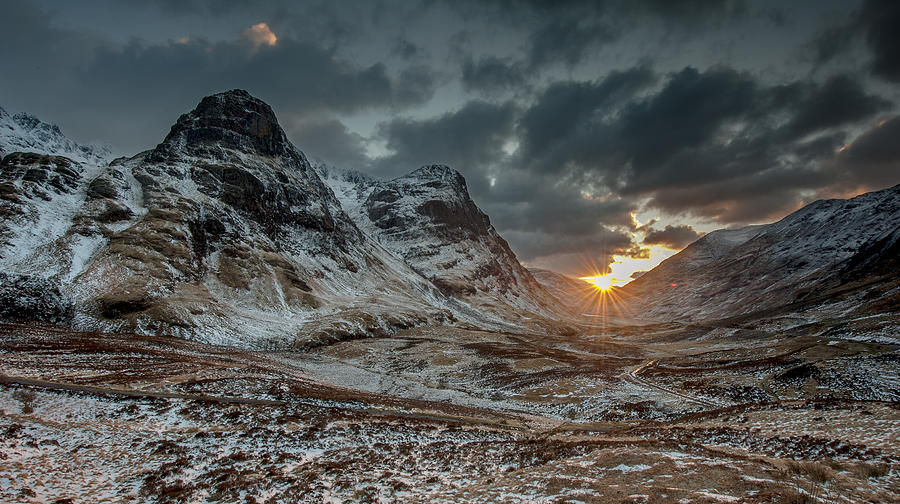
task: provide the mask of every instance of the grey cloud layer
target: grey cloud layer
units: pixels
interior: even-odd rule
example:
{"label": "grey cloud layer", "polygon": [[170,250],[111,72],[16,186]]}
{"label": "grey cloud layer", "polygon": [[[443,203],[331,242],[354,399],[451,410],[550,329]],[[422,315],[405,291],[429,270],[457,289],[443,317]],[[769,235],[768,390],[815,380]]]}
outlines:
{"label": "grey cloud layer", "polygon": [[236,35],[234,40],[214,42],[202,38],[156,43],[134,40],[123,45],[87,33],[54,27],[48,14],[23,1],[13,1],[5,5],[0,28],[5,35],[0,57],[6,75],[19,77],[0,80],[0,96],[26,103],[41,104],[43,109],[31,111],[65,124],[76,124],[120,148],[130,150],[150,145],[163,136],[172,120],[203,96],[223,89],[245,88],[269,102],[284,115],[347,114],[371,108],[405,108],[430,100],[436,85],[432,72],[423,65],[409,66],[394,76],[383,63],[357,64],[341,57],[334,49],[309,41],[280,36],[275,46],[257,45]]}
{"label": "grey cloud layer", "polygon": [[[207,94],[240,86],[270,103],[298,148],[331,164],[392,178],[427,163],[447,163],[466,175],[472,195],[523,259],[577,273],[587,264],[606,265],[611,255],[637,251],[631,233],[644,234],[644,242],[679,248],[698,235],[690,225],[635,228],[632,212],[660,210],[685,222],[710,221],[722,226],[777,218],[814,198],[900,183],[896,82],[900,82],[900,3],[885,0],[845,1],[615,0],[544,0],[328,2],[209,0],[87,3],[79,7],[103,20],[103,9],[166,20],[193,21],[216,28],[183,41],[113,37],[99,21],[91,28],[69,26],[65,16],[53,18],[53,0],[0,0],[0,72],[0,106],[37,113],[81,140],[104,139],[126,154],[159,142],[175,118]],[[780,53],[751,63],[728,58],[729,50],[803,29],[814,26]],[[279,38],[274,47],[241,37],[242,29],[266,21]],[[653,55],[672,46],[690,57],[676,64]],[[732,28],[751,38],[723,39]],[[803,25],[807,17],[825,21]]]}

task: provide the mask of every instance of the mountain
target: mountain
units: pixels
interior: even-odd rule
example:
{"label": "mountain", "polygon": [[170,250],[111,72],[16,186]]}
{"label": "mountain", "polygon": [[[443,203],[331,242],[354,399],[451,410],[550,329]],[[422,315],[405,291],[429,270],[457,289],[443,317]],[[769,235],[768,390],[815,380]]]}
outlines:
{"label": "mountain", "polygon": [[773,224],[713,232],[701,238],[651,271],[625,286],[620,292],[629,299],[632,310],[649,319],[699,320],[739,316],[793,304],[845,281],[852,275],[872,276],[879,267],[887,272],[900,222],[900,185],[883,190],[864,194],[851,199],[833,199],[814,202]]}
{"label": "mountain", "polygon": [[[8,129],[4,145],[41,152],[10,151],[2,160],[0,270],[5,278],[0,291],[0,316],[22,316],[67,323],[81,328],[171,334],[205,341],[255,347],[318,345],[336,339],[388,334],[411,326],[454,323],[500,328],[520,326],[555,303],[533,280],[468,196],[462,176],[446,167],[428,167],[386,184],[357,175],[337,189],[357,188],[355,199],[326,185],[302,152],[291,145],[269,105],[237,89],[204,98],[194,110],[181,116],[158,147],[128,158],[89,163],[91,152],[63,138],[54,127]],[[454,252],[463,256],[451,265]]]}
{"label": "mountain", "polygon": [[528,268],[533,276],[548,292],[561,301],[564,305],[577,308],[577,311],[582,313],[589,310],[598,296],[598,291],[591,284],[553,271],[537,268]]}
{"label": "mountain", "polygon": [[444,165],[429,165],[389,181],[375,181],[359,173],[323,169],[325,180],[338,195],[350,216],[364,232],[376,238],[386,248],[400,257],[416,271],[440,289],[445,295],[463,300],[485,312],[501,315],[513,311],[531,315],[556,316],[563,308],[518,261],[505,240],[496,232],[489,219],[471,199],[464,179],[460,173]]}
{"label": "mountain", "polygon": [[23,113],[12,115],[8,114],[4,109],[0,108],[0,159],[11,152],[26,152],[38,154],[62,156],[81,164],[103,164],[111,158],[110,150],[104,146],[79,144],[66,137],[57,125],[46,123],[31,115]]}
{"label": "mountain", "polygon": [[59,287],[59,282],[47,277],[71,279],[81,266],[84,243],[67,235],[67,231],[73,226],[84,199],[87,183],[99,173],[107,163],[111,153],[105,147],[79,144],[67,138],[56,125],[45,123],[28,114],[10,115],[0,107],[0,316],[11,315],[57,322],[70,321],[74,313],[71,303]]}

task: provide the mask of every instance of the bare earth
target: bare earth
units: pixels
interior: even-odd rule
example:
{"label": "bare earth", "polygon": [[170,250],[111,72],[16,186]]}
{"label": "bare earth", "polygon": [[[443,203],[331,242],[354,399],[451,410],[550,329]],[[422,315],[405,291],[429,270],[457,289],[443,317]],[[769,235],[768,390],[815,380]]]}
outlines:
{"label": "bare earth", "polygon": [[389,338],[352,340],[300,353],[253,352],[160,337],[76,332],[49,326],[0,324],[0,502],[684,502],[900,502],[900,353],[893,345],[749,331],[672,324],[608,329],[575,337],[554,337],[473,331],[444,327],[417,328]]}

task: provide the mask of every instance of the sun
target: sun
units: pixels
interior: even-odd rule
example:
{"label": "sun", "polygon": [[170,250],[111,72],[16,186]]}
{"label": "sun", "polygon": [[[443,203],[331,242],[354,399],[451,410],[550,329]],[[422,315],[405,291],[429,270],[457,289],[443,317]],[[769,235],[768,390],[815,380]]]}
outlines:
{"label": "sun", "polygon": [[595,288],[599,290],[604,292],[608,291],[613,287],[613,283],[614,279],[609,275],[601,275],[599,276],[585,277],[581,277],[580,279],[594,285]]}

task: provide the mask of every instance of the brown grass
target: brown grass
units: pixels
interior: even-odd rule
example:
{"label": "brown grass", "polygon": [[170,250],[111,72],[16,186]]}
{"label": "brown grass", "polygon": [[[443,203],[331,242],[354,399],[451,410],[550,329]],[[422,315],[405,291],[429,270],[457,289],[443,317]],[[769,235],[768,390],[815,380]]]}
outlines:
{"label": "brown grass", "polygon": [[878,478],[886,476],[890,470],[888,464],[878,463],[861,463],[852,467],[852,472],[858,476],[865,479],[874,478]]}

